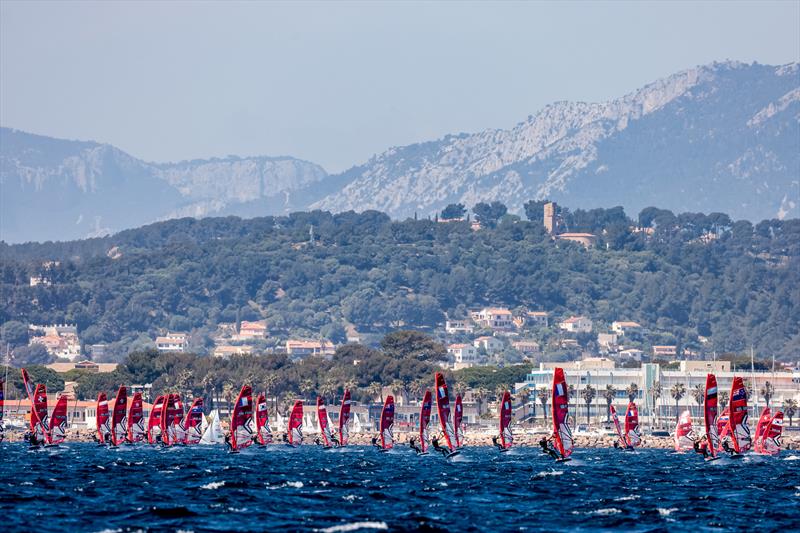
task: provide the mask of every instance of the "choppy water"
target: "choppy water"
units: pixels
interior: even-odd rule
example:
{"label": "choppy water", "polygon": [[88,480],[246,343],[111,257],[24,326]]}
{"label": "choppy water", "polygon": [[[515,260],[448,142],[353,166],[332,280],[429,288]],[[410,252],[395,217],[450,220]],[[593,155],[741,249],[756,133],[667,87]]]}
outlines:
{"label": "choppy water", "polygon": [[315,447],[251,449],[229,456],[222,447],[156,449],[144,446],[111,450],[88,444],[69,444],[61,448],[30,452],[19,443],[0,445],[0,530],[29,532],[34,526],[52,531],[153,530],[232,531],[297,530],[352,531],[361,528],[403,530],[420,528],[450,530],[533,530],[619,528],[631,530],[747,528],[757,524],[761,531],[800,529],[800,456],[785,451],[779,458],[750,456],[738,461],[724,459],[708,464],[692,454],[676,455],[664,450],[643,450],[633,454],[610,450],[577,450],[571,463],[556,464],[533,448],[517,449],[503,455],[490,448],[466,449],[460,457],[448,461],[437,455],[419,457],[400,449],[384,454],[363,446],[327,451]]}

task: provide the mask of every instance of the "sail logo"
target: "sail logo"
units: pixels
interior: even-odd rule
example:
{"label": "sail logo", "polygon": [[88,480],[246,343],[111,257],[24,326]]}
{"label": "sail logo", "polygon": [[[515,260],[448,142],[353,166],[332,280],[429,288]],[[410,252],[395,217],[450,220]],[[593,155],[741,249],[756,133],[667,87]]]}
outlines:
{"label": "sail logo", "polygon": [[438,392],[439,398],[444,398],[446,395],[446,391],[445,387],[441,386],[438,388]]}
{"label": "sail logo", "polygon": [[732,397],[732,401],[746,400],[747,398],[747,394],[745,389],[743,388],[739,388],[733,393]]}
{"label": "sail logo", "polygon": [[717,387],[715,386],[716,387],[712,387],[707,390],[707,397],[709,397],[716,396],[717,392]]}
{"label": "sail logo", "polygon": [[564,396],[565,394],[565,392],[564,387],[562,383],[558,383],[556,386],[556,395],[559,396]]}

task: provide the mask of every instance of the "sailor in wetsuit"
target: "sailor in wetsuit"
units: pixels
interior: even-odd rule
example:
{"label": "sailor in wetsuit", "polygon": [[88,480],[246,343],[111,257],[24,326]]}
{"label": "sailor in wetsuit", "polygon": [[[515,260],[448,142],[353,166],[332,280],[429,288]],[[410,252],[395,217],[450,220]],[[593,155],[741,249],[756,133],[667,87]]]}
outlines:
{"label": "sailor in wetsuit", "polygon": [[544,453],[545,453],[555,460],[559,460],[559,455],[557,451],[553,448],[551,443],[552,439],[552,436],[548,438],[544,437],[538,442]]}
{"label": "sailor in wetsuit", "polygon": [[734,448],[731,447],[728,440],[727,439],[722,441],[722,448],[730,455],[734,455],[737,453]]}
{"label": "sailor in wetsuit", "polygon": [[340,445],[340,441],[338,440],[336,432],[334,431],[335,432],[331,432],[330,440],[335,447],[339,447]]}
{"label": "sailor in wetsuit", "polygon": [[415,437],[411,437],[408,442],[408,446],[418,454],[419,454],[423,453],[419,446],[416,445]]}
{"label": "sailor in wetsuit", "polygon": [[381,450],[383,449],[381,445],[378,442],[378,437],[372,437],[371,442],[373,446]]}
{"label": "sailor in wetsuit", "polygon": [[708,458],[709,454],[708,445],[708,441],[707,436],[704,435],[701,439],[693,443],[694,450],[695,452],[703,455],[704,459]]}
{"label": "sailor in wetsuit", "polygon": [[281,438],[282,442],[284,443],[288,443],[288,434],[286,433],[282,433]]}
{"label": "sailor in wetsuit", "polygon": [[440,447],[438,436],[434,436],[431,440],[431,444],[434,449],[439,452],[444,456],[446,456],[450,453],[448,449],[441,446]]}
{"label": "sailor in wetsuit", "polygon": [[227,448],[231,451],[233,450],[232,442],[231,441],[231,436],[230,432],[226,432],[224,436],[224,441]]}
{"label": "sailor in wetsuit", "polygon": [[491,438],[493,445],[499,449],[502,450],[504,449],[502,445],[498,440],[498,437],[493,435]]}

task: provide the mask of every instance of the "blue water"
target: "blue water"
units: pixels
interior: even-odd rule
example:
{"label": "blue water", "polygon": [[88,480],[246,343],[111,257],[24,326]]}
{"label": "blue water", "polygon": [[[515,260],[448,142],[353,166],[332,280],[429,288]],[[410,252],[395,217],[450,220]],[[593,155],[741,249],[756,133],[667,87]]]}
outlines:
{"label": "blue water", "polygon": [[144,446],[112,450],[89,444],[70,444],[60,448],[30,453],[23,444],[0,444],[0,531],[30,531],[36,526],[52,531],[155,530],[229,531],[304,530],[348,531],[363,528],[467,530],[533,530],[617,528],[646,531],[674,528],[708,529],[758,527],[762,531],[800,529],[800,454],[786,450],[777,458],[756,456],[705,463],[694,454],[676,455],[664,450],[643,450],[632,454],[613,450],[577,450],[570,463],[556,464],[533,448],[515,449],[503,455],[490,448],[465,449],[462,455],[449,461],[437,455],[419,457],[400,449],[384,454],[363,446],[327,451],[314,447],[249,449],[237,455],[227,454],[222,447],[156,449]]}

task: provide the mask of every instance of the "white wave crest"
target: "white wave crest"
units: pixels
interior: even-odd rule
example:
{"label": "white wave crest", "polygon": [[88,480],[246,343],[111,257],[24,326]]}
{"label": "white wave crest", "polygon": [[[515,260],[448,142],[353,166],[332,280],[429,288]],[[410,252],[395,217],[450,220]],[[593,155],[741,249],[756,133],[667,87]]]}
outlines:
{"label": "white wave crest", "polygon": [[388,530],[388,525],[384,522],[368,521],[370,522],[358,522],[334,526],[318,530],[324,533],[335,533],[356,531],[361,529],[384,530]]}
{"label": "white wave crest", "polygon": [[214,490],[219,488],[225,485],[225,481],[220,481],[218,482],[211,482],[200,487],[202,489],[210,490]]}

